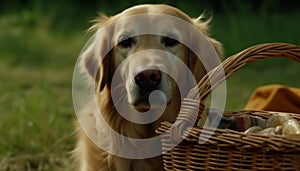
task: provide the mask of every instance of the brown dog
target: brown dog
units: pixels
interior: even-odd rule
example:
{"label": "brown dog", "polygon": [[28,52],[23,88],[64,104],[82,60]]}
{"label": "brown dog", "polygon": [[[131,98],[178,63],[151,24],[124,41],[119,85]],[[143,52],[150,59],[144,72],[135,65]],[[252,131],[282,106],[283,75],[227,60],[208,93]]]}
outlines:
{"label": "brown dog", "polygon": [[[180,61],[184,63],[189,69],[197,82],[201,79],[208,70],[198,58],[195,51],[191,51],[188,47],[190,45],[208,55],[217,52],[218,56],[222,57],[222,47],[220,43],[208,36],[208,25],[209,21],[203,22],[203,17],[201,16],[197,19],[192,19],[176,8],[165,5],[139,5],[128,9],[117,15],[110,17],[102,15],[91,29],[95,31],[95,36],[92,42],[82,54],[83,58],[81,64],[84,71],[90,75],[96,86],[96,104],[105,122],[115,131],[124,136],[137,139],[142,139],[155,137],[155,130],[161,122],[165,120],[174,122],[179,111],[182,97],[180,89],[176,83],[179,81],[186,83],[190,81],[186,76],[186,70],[180,65]],[[99,147],[99,143],[109,148],[116,148],[114,138],[111,133],[111,131],[104,127],[98,117],[94,106],[87,105],[81,113],[79,119],[81,124],[77,124],[77,134],[78,142],[74,154],[79,165],[79,170],[84,171],[112,170],[123,171],[130,171],[163,170],[162,160],[160,156],[143,159],[132,159],[111,154],[106,150]],[[120,108],[129,107],[138,113],[148,112],[153,109],[160,108],[160,104],[165,103],[164,112],[158,119],[150,123],[134,123],[132,120],[124,118],[117,109],[116,104],[120,104],[119,99],[124,105]],[[172,18],[176,18],[191,25],[196,29],[197,35]],[[113,75],[118,73],[119,77],[124,83],[120,84],[116,87],[112,86]],[[157,94],[153,98],[158,102],[151,103],[149,98],[154,90],[158,90],[165,95]],[[172,17],[167,19],[163,17],[156,18],[149,14],[161,14]],[[210,48],[203,44],[203,38],[213,46]],[[113,92],[118,92],[117,102],[113,100]],[[130,17],[143,14],[142,18],[131,19]],[[148,32],[152,27],[155,31],[156,35],[151,30],[149,34],[145,34],[144,29]],[[127,148],[124,144],[117,147]],[[172,73],[172,77],[166,73]],[[174,56],[179,60],[174,60]]]}

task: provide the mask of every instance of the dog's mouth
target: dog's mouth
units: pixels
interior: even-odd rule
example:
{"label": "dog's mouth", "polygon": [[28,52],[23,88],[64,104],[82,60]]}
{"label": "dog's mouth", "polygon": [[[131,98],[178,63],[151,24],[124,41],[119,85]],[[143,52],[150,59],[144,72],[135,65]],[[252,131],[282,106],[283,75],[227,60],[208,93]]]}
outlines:
{"label": "dog's mouth", "polygon": [[132,104],[135,109],[136,110],[140,112],[146,112],[150,110],[152,107],[152,109],[156,109],[164,107],[170,104],[172,99],[168,99],[167,101],[166,97],[162,91],[158,90],[151,91],[153,92],[140,93],[138,97],[134,100]]}

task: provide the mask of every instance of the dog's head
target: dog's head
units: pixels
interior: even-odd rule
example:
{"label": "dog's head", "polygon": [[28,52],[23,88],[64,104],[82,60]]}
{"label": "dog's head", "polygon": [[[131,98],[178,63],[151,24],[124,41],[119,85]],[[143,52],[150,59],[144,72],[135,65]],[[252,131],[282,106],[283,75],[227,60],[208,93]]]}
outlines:
{"label": "dog's head", "polygon": [[[128,9],[117,15],[110,17],[102,15],[100,17],[92,28],[96,33],[91,43],[82,54],[83,56],[82,65],[96,83],[98,92],[105,91],[111,91],[112,79],[117,69],[124,84],[119,85],[125,89],[125,93],[128,101],[132,107],[139,111],[146,111],[150,109],[149,95],[156,90],[163,92],[165,96],[154,97],[158,103],[165,100],[168,104],[172,104],[174,98],[180,98],[177,83],[179,81],[185,84],[191,81],[186,70],[180,63],[184,63],[188,68],[197,82],[206,74],[206,72],[214,67],[215,63],[208,67],[203,62],[215,58],[214,54],[221,58],[222,54],[222,47],[220,43],[208,36],[208,27],[209,21],[204,21],[202,16],[196,19],[192,19],[182,12],[175,8],[165,5],[140,5]],[[186,27],[183,23],[190,24]]]}

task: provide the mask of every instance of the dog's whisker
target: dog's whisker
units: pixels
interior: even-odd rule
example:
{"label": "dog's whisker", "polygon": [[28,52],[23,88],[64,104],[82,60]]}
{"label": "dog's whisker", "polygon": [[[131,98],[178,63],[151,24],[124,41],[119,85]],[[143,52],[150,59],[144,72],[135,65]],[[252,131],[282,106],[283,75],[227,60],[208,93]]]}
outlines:
{"label": "dog's whisker", "polygon": [[112,92],[112,93],[116,93],[114,92],[117,91],[121,89],[121,92],[123,88],[125,91],[126,85],[126,83],[122,83],[118,85],[113,87]]}
{"label": "dog's whisker", "polygon": [[116,108],[116,106],[118,106],[123,100],[123,103],[127,100],[124,100],[127,96],[126,91],[125,89],[120,90],[123,92],[119,94],[121,94],[121,96],[119,96],[117,101],[114,101],[114,105],[113,105],[112,109]]}
{"label": "dog's whisker", "polygon": [[127,95],[126,90],[126,86],[125,88],[126,84],[124,83],[122,83],[116,86],[112,89],[112,95],[117,94],[118,97],[117,101],[114,101],[114,106],[111,108],[113,109],[119,104],[120,104],[121,101],[126,101],[124,100]]}

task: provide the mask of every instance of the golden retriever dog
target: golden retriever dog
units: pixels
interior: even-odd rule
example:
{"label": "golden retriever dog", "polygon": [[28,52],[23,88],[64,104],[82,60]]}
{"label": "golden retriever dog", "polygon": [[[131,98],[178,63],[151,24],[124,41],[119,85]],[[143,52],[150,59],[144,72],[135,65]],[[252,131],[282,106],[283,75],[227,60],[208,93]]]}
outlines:
{"label": "golden retriever dog", "polygon": [[[182,99],[189,92],[180,92],[179,81],[186,85],[190,82],[185,69],[180,63],[184,63],[192,74],[193,78],[197,83],[211,68],[205,67],[203,61],[198,58],[197,49],[202,54],[206,54],[206,59],[213,58],[215,53],[218,58],[222,56],[222,45],[217,41],[209,36],[209,30],[208,25],[210,20],[204,20],[203,15],[194,19],[170,5],[154,5],[140,5],[132,7],[114,16],[109,17],[102,14],[91,28],[95,33],[94,38],[82,53],[81,66],[84,72],[88,74],[95,85],[96,107],[87,105],[80,115],[77,125],[77,144],[74,154],[78,170],[85,171],[113,170],[118,171],[156,171],[163,170],[162,155],[142,158],[128,157],[111,153],[100,147],[105,146],[116,151],[121,151],[127,148],[122,142],[116,143],[112,130],[124,136],[136,139],[144,139],[156,137],[155,131],[163,120],[174,122],[179,112]],[[164,105],[162,114],[156,118],[151,118],[149,111],[161,111],[161,105]],[[127,118],[121,114],[125,107],[132,109],[131,117]],[[136,119],[144,113],[148,113],[151,123]],[[123,82],[113,86],[114,75]],[[100,115],[111,130],[103,126],[104,122],[99,120]],[[190,30],[179,21],[189,24],[193,28]],[[157,17],[150,14],[167,15],[168,20],[161,16]],[[112,100],[114,92],[115,94],[116,101]],[[211,48],[204,43],[206,39]],[[143,17],[129,18],[142,15]],[[191,50],[189,46],[192,46],[195,50]],[[153,150],[149,146],[149,151]],[[135,152],[139,151],[138,147]]]}

